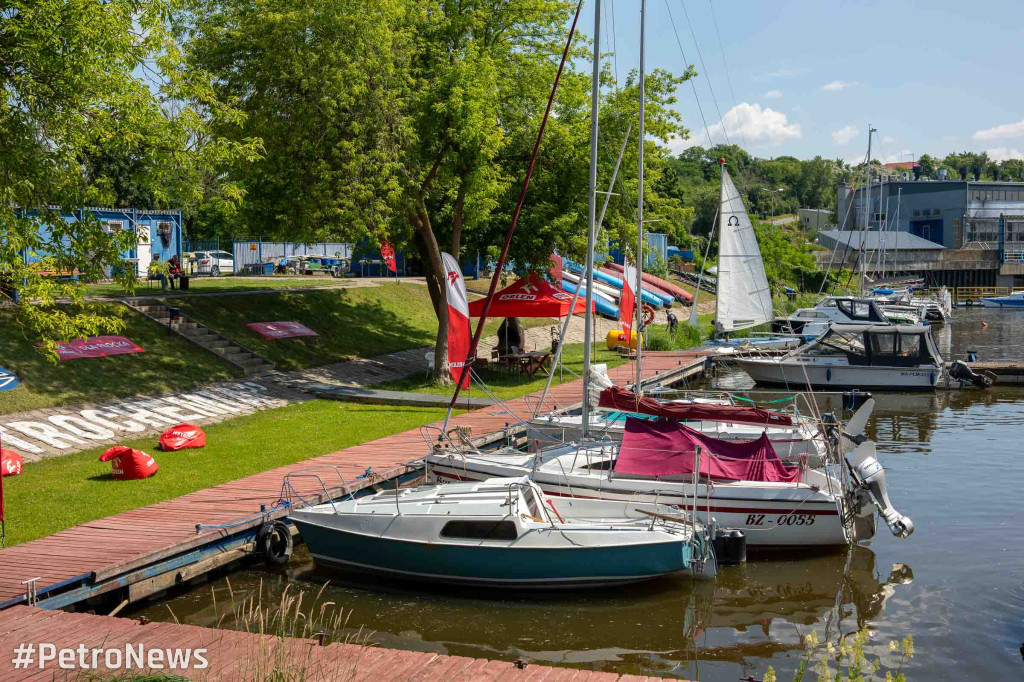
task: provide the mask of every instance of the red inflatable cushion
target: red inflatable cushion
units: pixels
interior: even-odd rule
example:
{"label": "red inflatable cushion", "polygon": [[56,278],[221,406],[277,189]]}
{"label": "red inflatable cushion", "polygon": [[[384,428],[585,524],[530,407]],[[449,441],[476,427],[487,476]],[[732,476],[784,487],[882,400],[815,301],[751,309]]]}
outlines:
{"label": "red inflatable cushion", "polygon": [[15,452],[5,449],[0,449],[0,476],[8,476],[17,475],[21,473],[23,462],[21,456]]}
{"label": "red inflatable cushion", "polygon": [[166,451],[174,451],[189,448],[200,448],[206,446],[206,440],[204,431],[198,427],[190,424],[180,424],[166,430],[161,436],[159,440],[159,449]]}
{"label": "red inflatable cushion", "polygon": [[112,474],[114,479],[125,480],[143,479],[153,475],[160,469],[153,457],[139,450],[123,446],[114,446],[105,451],[98,460],[102,462],[110,461],[112,465]]}

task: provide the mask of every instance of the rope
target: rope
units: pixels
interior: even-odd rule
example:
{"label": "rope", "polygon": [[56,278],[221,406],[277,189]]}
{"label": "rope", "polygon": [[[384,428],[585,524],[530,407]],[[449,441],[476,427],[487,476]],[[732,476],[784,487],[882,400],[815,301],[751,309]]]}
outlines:
{"label": "rope", "polygon": [[765,401],[755,401],[755,400],[732,394],[731,399],[743,401],[754,405],[761,404],[774,404],[795,401],[797,397],[792,396],[775,400]]}
{"label": "rope", "polygon": [[727,144],[732,144],[729,138],[727,129],[714,92],[710,77],[710,73],[705,64],[702,55],[697,39],[686,9],[684,0],[679,0],[681,5],[700,61],[701,67],[707,75],[707,80],[714,105],[722,123],[722,130]]}

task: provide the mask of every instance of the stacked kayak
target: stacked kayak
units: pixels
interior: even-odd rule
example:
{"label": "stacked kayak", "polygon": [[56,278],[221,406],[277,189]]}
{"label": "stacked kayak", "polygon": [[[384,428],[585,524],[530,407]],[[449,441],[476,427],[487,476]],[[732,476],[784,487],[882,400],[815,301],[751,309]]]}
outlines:
{"label": "stacked kayak", "polygon": [[[606,285],[614,290],[613,298],[617,303],[623,284],[620,273],[616,275],[605,269],[595,268],[594,274],[595,284]],[[661,307],[671,305],[671,297],[654,293],[651,289],[646,288],[641,292],[643,301],[651,306]],[[582,278],[583,266],[565,258],[563,262],[563,277],[570,275],[578,278]]]}
{"label": "stacked kayak", "polygon": [[[690,293],[681,287],[673,283],[646,272],[642,272],[642,279],[644,283],[658,289],[684,303],[691,303],[693,297]],[[623,266],[612,263],[608,267],[621,275],[623,271]]]}
{"label": "stacked kayak", "polygon": [[[601,314],[614,319],[618,319],[619,315],[619,309],[616,303],[617,299],[613,299],[608,295],[595,289],[593,298],[596,311]],[[567,272],[563,272],[563,278],[561,286],[564,291],[571,293],[575,293],[578,287],[580,297],[586,296],[586,288],[585,283],[581,286],[579,283],[579,278],[574,276]]]}

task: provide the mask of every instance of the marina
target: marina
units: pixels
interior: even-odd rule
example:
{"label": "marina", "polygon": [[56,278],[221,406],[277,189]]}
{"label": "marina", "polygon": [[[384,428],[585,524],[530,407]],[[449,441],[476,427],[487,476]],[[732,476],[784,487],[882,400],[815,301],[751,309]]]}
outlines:
{"label": "marina", "polygon": [[[426,590],[414,583],[362,579],[317,569],[301,546],[286,569],[248,568],[227,577],[235,594],[264,593],[270,602],[286,587],[315,591],[329,581],[325,596],[352,610],[352,623],[375,630],[379,645],[423,652],[536,663],[612,673],[666,676],[679,679],[726,680],[761,674],[769,663],[786,680],[804,653],[802,638],[813,631],[833,642],[865,625],[873,632],[867,653],[886,657],[888,642],[913,634],[918,655],[907,668],[912,680],[1017,679],[1021,669],[1020,643],[1024,640],[1024,551],[1011,532],[1024,518],[1010,501],[1024,482],[1015,464],[1019,452],[1017,423],[1024,417],[1024,398],[1017,388],[996,386],[986,391],[953,391],[933,393],[880,393],[866,432],[876,443],[902,512],[915,519],[916,533],[905,541],[882,532],[873,540],[848,550],[749,557],[745,564],[721,567],[713,583],[674,578],[602,592],[493,595],[489,591],[439,588]],[[222,577],[163,601],[129,611],[129,616],[232,628],[226,606],[228,584]],[[955,357],[972,348],[984,357],[1005,352],[1005,340],[1013,336],[1013,313],[986,316],[990,328],[980,330],[981,310],[962,311],[937,338],[940,352]],[[740,394],[753,383],[741,372],[726,369],[707,386]],[[941,501],[943,495],[957,495],[956,506]]]}

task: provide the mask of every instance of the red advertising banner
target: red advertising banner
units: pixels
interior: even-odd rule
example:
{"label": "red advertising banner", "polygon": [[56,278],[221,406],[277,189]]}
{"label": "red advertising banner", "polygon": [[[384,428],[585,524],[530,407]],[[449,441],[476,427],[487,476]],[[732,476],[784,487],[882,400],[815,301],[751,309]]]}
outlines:
{"label": "red advertising banner", "polygon": [[246,325],[268,340],[297,337],[305,337],[318,336],[315,332],[299,322],[278,321],[274,322],[250,323]]}
{"label": "red advertising banner", "polygon": [[397,266],[396,255],[393,247],[389,240],[384,240],[380,245],[380,250],[382,257],[385,262],[388,269],[392,272],[397,274]]}
{"label": "red advertising banner", "polygon": [[85,358],[94,358],[124,354],[143,353],[145,350],[124,336],[97,336],[69,341],[57,341],[57,352],[61,361]]}

